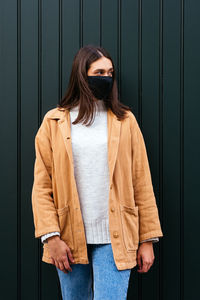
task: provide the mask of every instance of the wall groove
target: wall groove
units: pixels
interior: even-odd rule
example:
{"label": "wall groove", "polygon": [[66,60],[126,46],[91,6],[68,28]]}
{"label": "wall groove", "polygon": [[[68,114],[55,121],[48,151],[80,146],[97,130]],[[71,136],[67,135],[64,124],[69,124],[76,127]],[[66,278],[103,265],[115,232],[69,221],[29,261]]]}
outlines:
{"label": "wall groove", "polygon": [[[163,220],[163,201],[164,197],[163,182],[163,132],[163,110],[164,92],[163,87],[164,83],[163,72],[163,0],[159,0],[159,10],[160,8],[159,15],[159,203],[158,203],[160,215],[161,220]],[[159,299],[161,299],[163,294],[163,288],[162,275],[164,271],[163,270],[163,255],[162,240],[159,246]],[[161,221],[161,225],[163,228],[163,224]]]}
{"label": "wall groove", "polygon": [[185,286],[184,277],[184,0],[180,0],[180,9],[181,15],[180,22],[180,297],[181,299],[185,299],[184,290],[184,284]]}
{"label": "wall groove", "polygon": [[17,0],[17,299],[21,300],[21,0]]}

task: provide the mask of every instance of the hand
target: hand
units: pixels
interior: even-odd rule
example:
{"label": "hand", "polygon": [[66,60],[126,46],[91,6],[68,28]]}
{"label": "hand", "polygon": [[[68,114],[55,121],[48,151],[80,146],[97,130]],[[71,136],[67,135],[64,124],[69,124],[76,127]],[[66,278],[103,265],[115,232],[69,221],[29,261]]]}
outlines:
{"label": "hand", "polygon": [[[73,257],[70,249],[66,243],[62,240],[59,238],[61,237],[56,235],[48,238],[48,245],[50,256],[51,256],[52,262],[55,266],[65,273],[68,273],[68,270],[72,272],[72,270],[69,264],[70,263],[74,263]],[[69,258],[71,262],[69,262],[68,257]]]}
{"label": "hand", "polygon": [[154,255],[152,241],[147,241],[149,242],[144,242],[140,244],[137,254],[137,258],[138,268],[140,269],[136,270],[140,273],[143,273],[148,271],[152,265],[154,261],[155,258]]}

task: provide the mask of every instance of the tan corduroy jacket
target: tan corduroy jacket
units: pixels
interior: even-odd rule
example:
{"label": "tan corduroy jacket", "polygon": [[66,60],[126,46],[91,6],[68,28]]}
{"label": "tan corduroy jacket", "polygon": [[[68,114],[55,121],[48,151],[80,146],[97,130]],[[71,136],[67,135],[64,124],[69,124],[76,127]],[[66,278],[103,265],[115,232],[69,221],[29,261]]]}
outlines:
{"label": "tan corduroy jacket", "polygon": [[[107,112],[108,130],[108,152],[109,174],[109,227],[114,259],[118,270],[130,269],[137,265],[136,256],[139,242],[146,239],[154,237],[163,237],[162,233],[156,201],[153,188],[149,164],[144,139],[136,119],[133,113],[129,111],[125,120],[119,121],[113,112],[109,109]],[[86,239],[78,194],[74,174],[73,159],[70,128],[70,115],[69,110],[57,107],[48,111],[45,115],[35,137],[35,147],[36,157],[34,167],[34,179],[32,191],[32,205],[35,230],[35,238],[39,238],[43,235],[53,231],[57,231],[61,234],[60,238],[70,247],[75,263],[89,264]],[[42,261],[48,263],[52,263],[49,253],[48,243],[43,245],[43,250]]]}

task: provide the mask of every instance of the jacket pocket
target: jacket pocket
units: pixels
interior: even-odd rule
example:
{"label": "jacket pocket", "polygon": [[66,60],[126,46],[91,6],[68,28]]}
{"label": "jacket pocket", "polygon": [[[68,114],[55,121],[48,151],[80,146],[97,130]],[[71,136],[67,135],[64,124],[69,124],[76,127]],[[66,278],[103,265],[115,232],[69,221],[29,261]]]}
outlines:
{"label": "jacket pocket", "polygon": [[70,214],[69,207],[67,204],[65,207],[56,209],[57,211],[58,216],[59,220],[60,232],[60,238],[64,241],[65,241],[68,246],[73,250],[74,248],[74,244],[72,230],[71,219]]}
{"label": "jacket pocket", "polygon": [[125,247],[126,247],[127,251],[134,251],[138,249],[139,241],[139,221],[138,210],[138,206],[132,207],[130,207],[123,205],[120,203],[120,207],[121,221],[123,238]]}

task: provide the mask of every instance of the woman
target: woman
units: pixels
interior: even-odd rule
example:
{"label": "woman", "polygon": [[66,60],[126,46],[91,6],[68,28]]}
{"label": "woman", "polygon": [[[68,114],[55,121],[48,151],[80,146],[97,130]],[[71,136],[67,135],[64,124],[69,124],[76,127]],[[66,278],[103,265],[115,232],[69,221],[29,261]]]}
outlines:
{"label": "woman", "polygon": [[46,113],[35,139],[36,158],[34,170],[34,180],[32,192],[32,203],[36,238],[40,237],[43,243],[43,261],[55,265],[59,277],[63,299],[97,299],[126,299],[131,269],[138,264],[138,272],[142,273],[148,271],[154,260],[153,243],[163,236],[153,189],[147,155],[143,136],[134,115],[128,107],[119,101],[114,64],[108,52],[102,47],[87,45],[79,50],[74,59],[68,89],[60,104]]}

